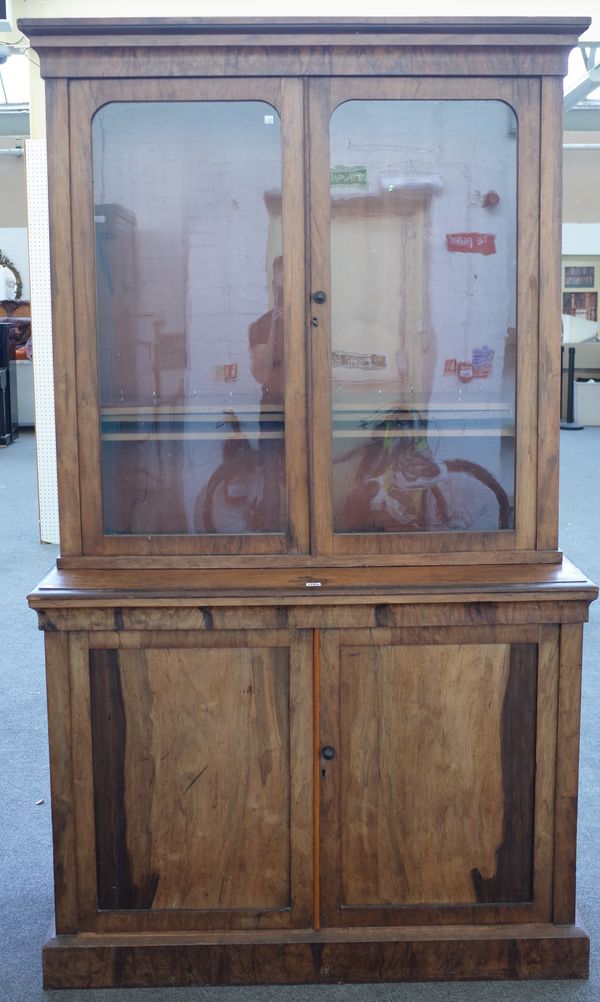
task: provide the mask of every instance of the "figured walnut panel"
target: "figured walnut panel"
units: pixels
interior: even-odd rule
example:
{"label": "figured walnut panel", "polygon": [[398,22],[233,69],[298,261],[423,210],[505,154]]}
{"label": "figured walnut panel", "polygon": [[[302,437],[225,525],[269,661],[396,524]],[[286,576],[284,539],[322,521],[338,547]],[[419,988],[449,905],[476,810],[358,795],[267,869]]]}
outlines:
{"label": "figured walnut panel", "polygon": [[[438,928],[358,930],[345,929],[287,935],[284,941],[276,934],[240,935],[237,942],[218,934],[210,938],[159,940],[155,938],[134,936],[116,943],[113,938],[64,936],[51,938],[44,947],[44,988],[52,989],[114,987],[119,988],[223,985],[296,984],[300,983],[337,985],[344,983],[493,979],[497,980],[587,978],[589,970],[589,939],[583,927],[539,925]],[[414,989],[407,991],[388,989],[385,994],[415,998],[422,993]],[[444,993],[445,997],[456,994],[449,988]]]}
{"label": "figured walnut panel", "polygon": [[54,856],[55,907],[56,930],[60,934],[77,932],[77,918],[76,836],[74,810],[73,769],[73,751],[70,733],[70,702],[71,698],[69,672],[69,638],[67,634],[52,633],[45,636],[46,670],[46,684],[48,711],[48,731],[52,796],[51,801]]}
{"label": "figured walnut panel", "polygon": [[98,904],[101,909],[283,909],[290,906],[290,813],[289,654],[285,648],[211,650],[91,650],[90,671]]}
{"label": "figured walnut panel", "polygon": [[523,902],[532,900],[536,671],[536,645],[473,644],[413,647],[341,648],[340,810],[341,814],[341,906],[348,907]]}

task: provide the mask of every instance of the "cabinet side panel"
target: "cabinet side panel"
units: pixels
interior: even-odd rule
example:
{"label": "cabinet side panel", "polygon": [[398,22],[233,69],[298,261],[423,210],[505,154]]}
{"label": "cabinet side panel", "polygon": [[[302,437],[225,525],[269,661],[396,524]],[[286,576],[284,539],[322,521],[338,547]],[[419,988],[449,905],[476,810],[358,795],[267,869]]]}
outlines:
{"label": "cabinet side panel", "polygon": [[72,759],[69,665],[69,643],[67,634],[48,633],[45,637],[47,702],[51,777],[56,927],[58,934],[73,933],[77,931],[77,880],[75,860],[75,834]]}
{"label": "cabinet side panel", "polygon": [[560,261],[562,209],[561,195],[562,171],[562,112],[563,92],[562,79],[544,79],[542,83],[541,144],[543,155],[541,166],[540,260],[539,381],[538,415],[539,429],[537,540],[537,549],[555,549],[558,544],[558,499],[559,381],[561,326],[560,328]]}
{"label": "cabinet side panel", "polygon": [[281,909],[290,907],[289,658],[286,648],[210,650],[91,651],[90,658],[95,819],[97,848],[98,905],[102,909],[207,909],[248,908]]}
{"label": "cabinet side panel", "polygon": [[582,628],[578,625],[569,625],[561,628],[558,709],[557,756],[555,821],[554,900],[554,923],[565,924],[574,922],[576,901],[576,857],[580,716],[582,645]]}
{"label": "cabinet side panel", "polygon": [[560,627],[554,624],[539,627],[538,674],[535,797],[536,804],[534,828],[535,832],[534,868],[535,906],[535,921],[543,922],[552,920],[555,788],[556,780],[556,752]]}
{"label": "cabinet side panel", "polygon": [[532,896],[533,834],[533,781],[535,734],[536,662],[534,645],[481,644],[414,647],[346,648],[342,654],[341,713],[343,904],[349,906],[459,905],[530,901]]}

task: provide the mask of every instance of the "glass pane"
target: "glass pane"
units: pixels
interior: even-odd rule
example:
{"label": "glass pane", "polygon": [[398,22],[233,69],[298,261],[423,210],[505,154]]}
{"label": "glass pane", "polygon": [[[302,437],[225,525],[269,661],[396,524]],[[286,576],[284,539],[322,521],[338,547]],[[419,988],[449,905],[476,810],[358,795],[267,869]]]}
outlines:
{"label": "glass pane", "polygon": [[286,524],[284,477],[284,386],[281,216],[268,213],[271,194],[281,192],[281,139],[278,113],[262,102],[109,103],[96,114],[93,124],[93,157],[104,530],[107,534],[264,533],[283,532]]}
{"label": "glass pane", "polygon": [[497,101],[349,101],[335,109],[330,121],[331,185],[333,488],[335,532],[393,532],[497,530],[514,527],[516,315],[516,187],[517,125],[513,109]]}

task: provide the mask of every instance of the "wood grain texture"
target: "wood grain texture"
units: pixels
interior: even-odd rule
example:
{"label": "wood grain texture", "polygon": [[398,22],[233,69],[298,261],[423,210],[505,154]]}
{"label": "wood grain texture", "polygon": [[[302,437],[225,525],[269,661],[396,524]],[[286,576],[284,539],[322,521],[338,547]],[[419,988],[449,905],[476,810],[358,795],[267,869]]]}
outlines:
{"label": "wood grain texture", "polygon": [[541,100],[541,147],[543,151],[540,179],[540,248],[539,271],[540,293],[539,312],[539,391],[537,404],[538,440],[537,546],[541,548],[558,546],[558,468],[556,443],[558,439],[560,395],[561,287],[562,197],[562,114],[563,94],[562,81],[554,79],[546,79],[542,81]]}
{"label": "wood grain texture", "polygon": [[304,99],[302,80],[282,80],[280,102],[282,126],[282,175],[284,179],[282,194],[284,293],[285,315],[284,319],[286,372],[285,400],[286,418],[286,494],[290,525],[289,551],[294,552],[309,552],[309,494],[306,378],[307,380],[307,324],[306,297],[307,293],[305,271],[301,264],[305,259],[305,221],[307,209],[303,164],[305,160]]}
{"label": "wood grain texture", "polygon": [[367,561],[356,567],[334,567],[323,564],[316,579],[312,568],[248,568],[244,570],[228,568],[199,571],[163,567],[141,574],[134,568],[114,570],[52,570],[30,596],[30,603],[35,606],[45,602],[75,599],[80,602],[93,598],[110,599],[147,599],[193,603],[197,598],[208,595],[217,600],[221,594],[237,599],[254,595],[268,598],[273,604],[282,595],[295,592],[297,597],[306,594],[309,585],[311,603],[316,604],[337,591],[346,601],[354,595],[362,595],[364,602],[381,590],[419,597],[436,593],[448,600],[455,593],[498,593],[512,600],[522,594],[549,591],[574,595],[578,588],[591,599],[596,597],[597,589],[587,577],[567,560],[557,564],[487,565],[480,560],[477,566],[371,567]]}
{"label": "wood grain texture", "polygon": [[73,769],[70,722],[71,712],[71,698],[69,672],[69,638],[67,634],[47,634],[45,640],[46,674],[51,788],[52,800],[52,829],[53,845],[56,929],[63,934],[76,932],[78,928],[77,895],[77,881],[75,847],[76,840],[74,810]]}
{"label": "wood grain texture", "polygon": [[557,923],[567,923],[574,919],[576,899],[576,849],[579,760],[579,734],[581,687],[582,632],[572,625],[561,628],[558,706],[555,825],[554,888],[554,907],[553,920]]}
{"label": "wood grain texture", "polygon": [[538,650],[537,697],[537,725],[535,759],[534,881],[535,919],[541,922],[552,921],[554,837],[554,797],[556,777],[556,729],[558,698],[559,652],[560,627],[556,625],[546,625],[539,627]]}
{"label": "wood grain texture", "polygon": [[[518,141],[517,265],[516,398],[517,431],[515,508],[517,535],[516,548],[530,549],[536,546],[536,526],[538,487],[537,450],[538,446],[537,415],[538,379],[537,356],[539,309],[539,293],[540,139],[540,82],[536,80],[518,81],[518,99],[514,107],[517,119]],[[557,495],[548,495],[544,502],[549,506],[558,505]],[[558,443],[555,438],[552,448],[557,449]]]}
{"label": "wood grain texture", "polygon": [[89,83],[69,84],[71,117],[69,139],[69,156],[71,176],[71,190],[70,203],[72,222],[70,249],[72,257],[72,290],[76,336],[75,367],[67,373],[77,391],[77,411],[80,452],[78,491],[82,501],[80,512],[83,552],[89,551],[89,525],[101,526],[102,517],[102,501],[100,459],[98,363],[96,320],[95,226],[91,203],[93,188],[92,165],[92,136],[90,108],[92,97],[92,89]]}
{"label": "wood grain texture", "polygon": [[415,555],[426,551],[438,554],[439,563],[444,563],[443,553],[459,553],[475,550],[487,559],[487,553],[514,550],[516,545],[516,532],[510,528],[502,531],[476,532],[437,532],[429,534],[419,532],[393,533],[334,534],[333,553],[337,556],[348,555],[352,553],[364,555],[379,554],[392,554],[401,548],[404,553]]}
{"label": "wood grain texture", "polygon": [[479,930],[464,927],[399,930],[341,930],[301,934],[294,937],[288,932],[285,940],[262,935],[234,944],[221,937],[203,940],[187,937],[174,942],[172,938],[130,937],[127,943],[119,943],[108,937],[66,937],[52,938],[44,947],[44,984],[45,988],[230,985],[277,984],[328,984],[374,982],[497,979],[495,980],[587,978],[589,967],[589,938],[581,926],[532,925],[528,926],[488,926]]}
{"label": "wood grain texture", "polygon": [[380,627],[368,630],[358,628],[354,629],[350,628],[344,630],[344,645],[348,647],[367,646],[367,647],[401,645],[407,646],[428,645],[461,645],[477,643],[488,643],[502,644],[513,643],[517,641],[535,643],[539,636],[539,625],[532,623],[521,627],[492,625],[476,627],[447,626],[443,627],[422,627],[390,628]]}
{"label": "wood grain texture", "polygon": [[[451,627],[411,627],[395,629],[383,628],[349,628],[344,630],[344,641],[347,646],[373,646],[435,644],[462,644],[478,642],[493,643],[536,643],[544,629],[537,624],[533,623],[527,625],[513,626]],[[160,648],[179,647],[185,648],[226,647],[232,645],[227,631],[213,635],[205,633],[177,631],[128,632],[100,631],[89,634],[89,649],[122,648],[137,649],[144,646]],[[240,646],[254,647],[267,646],[281,646],[288,642],[288,631],[279,630],[236,631],[236,636],[245,636]],[[302,635],[303,629],[299,628],[290,635]],[[549,627],[551,635],[554,628]]]}
{"label": "wood grain texture", "polygon": [[[341,817],[344,906],[439,904],[467,904],[479,901],[528,900],[530,894],[510,894],[494,888],[489,897],[482,893],[481,880],[499,878],[497,852],[503,841],[505,803],[502,748],[503,704],[510,689],[510,649],[507,645],[447,647],[341,649]],[[531,853],[530,835],[525,851]]]}
{"label": "wood grain texture", "polygon": [[[316,32],[305,37],[299,46],[297,37],[280,35],[275,46],[267,36],[214,38],[195,44],[183,34],[172,38],[173,47],[171,51],[156,39],[140,37],[131,45],[131,37],[113,38],[109,45],[97,45],[98,39],[83,40],[78,50],[75,46],[70,50],[60,39],[55,46],[39,40],[35,47],[41,59],[43,78],[66,77],[73,79],[89,77],[91,72],[99,78],[158,78],[208,76],[225,77],[233,73],[243,77],[391,75],[485,77],[535,76],[542,74],[562,76],[566,73],[568,52],[576,42],[575,34],[555,46],[534,47],[531,36],[495,37],[491,46],[476,34],[455,39],[453,45],[445,35],[438,46],[431,35],[414,35],[395,45],[384,35],[358,40],[352,34],[331,34],[325,39]],[[468,60],[462,58],[465,37],[470,39]],[[90,52],[94,50],[93,70],[89,63]]]}
{"label": "wood grain texture", "polygon": [[[330,213],[331,209],[329,139],[330,102],[329,98],[330,80],[322,79],[312,83],[309,90],[306,114],[306,128],[310,143],[310,153],[308,184],[310,196],[309,217],[310,259],[308,263],[308,278],[310,301],[310,315],[318,323],[310,328],[310,356],[311,470],[312,499],[311,520],[311,551],[313,555],[331,553],[333,549],[332,526],[333,522],[332,487],[333,454],[331,432],[331,277]],[[314,304],[312,294],[317,291],[325,291],[327,298],[323,304]]]}
{"label": "wood grain texture", "polygon": [[90,661],[98,894],[100,909],[161,908],[277,909],[290,908],[290,811],[289,658],[286,649],[266,648],[251,650],[204,650],[201,655],[187,651],[92,651]]}
{"label": "wood grain texture", "polygon": [[290,868],[291,902],[290,926],[310,928],[314,917],[313,904],[313,892],[318,863],[313,854],[315,817],[310,808],[314,798],[313,786],[314,782],[312,755],[314,736],[314,712],[312,662],[313,644],[313,630],[302,629],[290,633],[290,698],[289,702],[290,730]]}
{"label": "wood grain texture", "polygon": [[497,847],[495,873],[491,876],[484,876],[478,868],[471,873],[479,902],[527,901],[533,898],[533,857],[534,787],[537,686],[537,646],[533,644],[511,644],[510,649],[509,672],[502,705],[500,738],[503,797],[503,830],[502,843]]}
{"label": "wood grain texture", "polygon": [[320,630],[312,630],[313,728],[312,757],[313,783],[313,874],[312,925],[315,930],[320,929],[321,921],[321,855],[320,848],[321,828],[320,824],[321,808],[320,788],[321,776],[320,748],[321,734],[321,641]]}
{"label": "wood grain texture", "polygon": [[[235,630],[235,633],[226,629],[200,632],[196,630],[185,631],[176,629],[160,631],[145,630],[133,631],[111,631],[90,633],[89,638],[90,649],[122,648],[132,650],[147,648],[166,649],[170,648],[187,649],[198,651],[208,648],[212,650],[231,648],[234,641],[237,646],[248,648],[281,647],[289,645],[290,631],[282,629],[261,629],[259,622],[254,630]],[[302,629],[293,634],[301,638]]]}
{"label": "wood grain texture", "polygon": [[[340,787],[340,647],[341,633],[336,629],[319,630],[319,733],[315,751],[319,755],[315,764],[319,779],[319,851],[320,869],[319,878],[320,926],[332,926],[331,916],[336,914],[341,894],[341,874],[339,862],[341,831],[341,821],[339,805]],[[329,762],[320,756],[321,748],[331,746],[338,755]]]}
{"label": "wood grain texture", "polygon": [[[128,821],[125,797],[126,738],[131,741],[130,722],[126,716],[120,676],[120,666],[116,650],[96,651],[90,660],[90,693],[94,773],[94,809],[96,836],[98,907],[102,909],[151,908],[155,896],[159,877],[158,871],[152,869],[148,855],[150,832],[150,818],[144,818],[145,826],[141,842],[135,846],[136,856],[141,855],[146,868],[137,882],[133,870],[131,853],[127,851],[127,833]],[[143,759],[135,779],[136,784],[143,793],[142,804],[152,783],[153,763],[146,750],[152,736],[142,735],[146,739],[141,749]],[[149,721],[148,709],[140,699],[138,710],[140,723],[147,728]]]}
{"label": "wood grain texture", "polygon": [[[322,920],[323,926],[468,922],[523,921],[532,917],[534,847],[533,836],[536,705],[536,645],[517,645],[511,657],[509,644],[472,644],[463,646],[394,647],[368,644],[380,631],[364,631],[363,645],[349,646],[346,635],[333,630],[322,633],[322,744],[333,744],[337,754],[332,762],[322,762]],[[512,722],[512,704],[524,698],[520,721],[526,734]],[[485,866],[488,894],[481,890]]]}
{"label": "wood grain texture", "polygon": [[76,861],[78,881],[78,909],[79,931],[93,926],[93,919],[97,909],[95,826],[93,796],[94,790],[93,781],[89,673],[89,656],[86,632],[69,633],[69,658],[71,701],[71,716],[70,723],[73,754],[74,815],[76,835]]}
{"label": "wood grain texture", "polygon": [[126,606],[108,607],[99,600],[82,609],[76,607],[75,600],[64,607],[39,610],[40,626],[45,632],[90,630],[95,631],[141,631],[204,630],[208,631],[233,630],[238,626],[270,629],[286,626],[293,628],[408,628],[445,627],[452,628],[508,625],[519,626],[531,623],[582,623],[587,621],[589,601],[574,596],[570,601],[549,596],[541,601],[531,601],[528,596],[503,600],[497,596],[486,601],[471,595],[451,601],[434,600],[417,604],[406,602],[372,604],[350,599],[342,606],[339,597],[321,601],[318,606],[308,601],[302,603],[283,599],[277,607],[265,608],[256,606],[256,599],[240,606],[237,612],[228,604],[215,605],[201,610],[192,607],[180,609],[164,602],[156,602],[157,608]]}
{"label": "wood grain texture", "polygon": [[[116,557],[86,556],[58,558],[56,566],[61,570],[99,570],[108,568],[121,569],[135,567],[141,569],[156,569],[164,565],[163,557],[139,556],[134,559],[126,556]],[[239,557],[222,555],[217,557],[195,556],[172,556],[169,561],[169,566],[174,569],[197,569],[237,567],[257,568],[270,566],[270,559],[262,555],[246,555]],[[508,551],[491,552],[485,556],[488,565],[505,564],[540,563],[560,564],[563,556],[561,550],[532,551]],[[388,555],[371,555],[369,560],[370,566],[387,566],[434,565],[439,563],[439,554],[420,554],[416,557],[409,554],[392,554]],[[322,557],[285,555],[278,556],[277,565],[283,567],[305,567],[320,568],[324,562]],[[481,562],[480,554],[466,552],[448,554],[444,561],[450,564],[474,565]],[[356,565],[356,557],[329,556],[325,565],[344,567]]]}

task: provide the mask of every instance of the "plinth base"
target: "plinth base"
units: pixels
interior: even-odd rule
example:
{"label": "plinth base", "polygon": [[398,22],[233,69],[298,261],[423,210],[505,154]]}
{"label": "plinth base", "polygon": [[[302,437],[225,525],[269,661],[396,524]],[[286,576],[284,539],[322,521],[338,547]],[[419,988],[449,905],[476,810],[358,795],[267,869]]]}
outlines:
{"label": "plinth base", "polygon": [[51,936],[43,950],[44,988],[49,989],[114,987],[118,988],[207,985],[312,984],[460,980],[581,979],[588,977],[589,937],[581,925],[559,926],[541,924],[533,926],[439,927],[400,929],[332,929],[321,931],[231,933],[192,935],[129,935],[125,938],[105,935]]}

